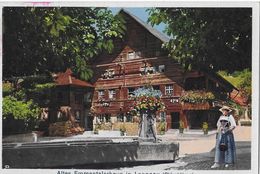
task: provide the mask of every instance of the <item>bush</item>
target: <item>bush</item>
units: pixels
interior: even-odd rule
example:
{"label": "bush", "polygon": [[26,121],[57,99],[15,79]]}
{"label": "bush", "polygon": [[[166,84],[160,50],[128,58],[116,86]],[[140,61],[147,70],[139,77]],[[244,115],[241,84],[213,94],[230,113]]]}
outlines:
{"label": "bush", "polygon": [[7,96],[3,98],[3,134],[20,133],[26,132],[29,131],[34,130],[36,125],[36,121],[40,113],[40,109],[37,105],[33,104],[32,100],[27,101],[20,101],[15,98],[11,96]]}
{"label": "bush", "polygon": [[208,129],[209,127],[207,122],[203,122],[202,125],[202,129],[205,135],[209,134],[208,133]]}
{"label": "bush", "polygon": [[164,134],[166,130],[166,122],[159,122],[158,127],[157,125],[157,130],[160,134]]}
{"label": "bush", "polygon": [[14,119],[22,119],[20,120],[34,119],[38,118],[38,117],[40,113],[40,108],[30,100],[26,102],[27,101],[19,101],[15,98],[11,96],[7,96],[3,98],[3,118],[5,119],[9,116],[13,116]]}
{"label": "bush", "polygon": [[166,123],[164,122],[160,122],[160,129],[161,131],[165,131],[166,129]]}
{"label": "bush", "polygon": [[120,131],[121,133],[125,133],[126,132],[126,128],[124,124],[123,123],[120,127]]}
{"label": "bush", "polygon": [[209,127],[208,128],[208,123],[207,122],[203,122],[202,127],[203,130],[207,130]]}

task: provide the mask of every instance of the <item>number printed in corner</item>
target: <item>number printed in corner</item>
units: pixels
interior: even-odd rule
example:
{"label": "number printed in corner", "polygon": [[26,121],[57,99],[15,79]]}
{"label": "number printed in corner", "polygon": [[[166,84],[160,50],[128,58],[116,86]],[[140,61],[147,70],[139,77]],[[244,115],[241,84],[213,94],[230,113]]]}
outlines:
{"label": "number printed in corner", "polygon": [[4,165],[4,169],[9,169],[11,167],[8,165]]}

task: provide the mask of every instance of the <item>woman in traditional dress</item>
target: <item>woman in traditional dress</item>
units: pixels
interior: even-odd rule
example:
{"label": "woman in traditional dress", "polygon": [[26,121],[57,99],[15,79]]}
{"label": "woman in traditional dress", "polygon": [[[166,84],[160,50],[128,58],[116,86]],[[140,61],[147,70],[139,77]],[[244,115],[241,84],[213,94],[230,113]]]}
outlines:
{"label": "woman in traditional dress", "polygon": [[223,106],[220,110],[222,113],[217,123],[217,130],[218,132],[216,138],[215,156],[214,165],[210,167],[212,168],[216,168],[220,167],[221,164],[224,164],[226,168],[230,166],[235,164],[236,160],[236,151],[234,138],[233,131],[236,127],[236,123],[234,117],[229,113],[232,111],[229,107],[225,106]]}

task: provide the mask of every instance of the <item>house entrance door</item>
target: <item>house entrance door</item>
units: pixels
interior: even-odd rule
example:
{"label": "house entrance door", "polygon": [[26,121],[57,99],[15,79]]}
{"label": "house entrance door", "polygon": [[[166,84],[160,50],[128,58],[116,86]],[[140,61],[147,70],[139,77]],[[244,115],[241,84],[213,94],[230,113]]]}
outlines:
{"label": "house entrance door", "polygon": [[171,128],[174,129],[179,129],[180,114],[179,112],[172,112],[171,115]]}
{"label": "house entrance door", "polygon": [[93,118],[95,117],[91,116],[87,116],[87,126],[86,130],[92,131],[93,129]]}
{"label": "house entrance door", "polygon": [[93,115],[92,117],[89,113],[89,110],[86,110],[85,113],[85,120],[84,118],[85,122],[85,129],[86,131],[90,131],[93,130]]}

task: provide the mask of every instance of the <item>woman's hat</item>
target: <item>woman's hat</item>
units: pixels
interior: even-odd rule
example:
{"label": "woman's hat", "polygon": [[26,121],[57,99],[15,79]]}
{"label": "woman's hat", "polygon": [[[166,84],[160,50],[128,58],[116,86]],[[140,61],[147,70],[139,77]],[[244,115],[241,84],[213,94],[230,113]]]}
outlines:
{"label": "woman's hat", "polygon": [[229,112],[233,111],[232,110],[231,108],[227,106],[224,106],[218,110],[221,111],[223,114],[224,109],[225,110]]}

